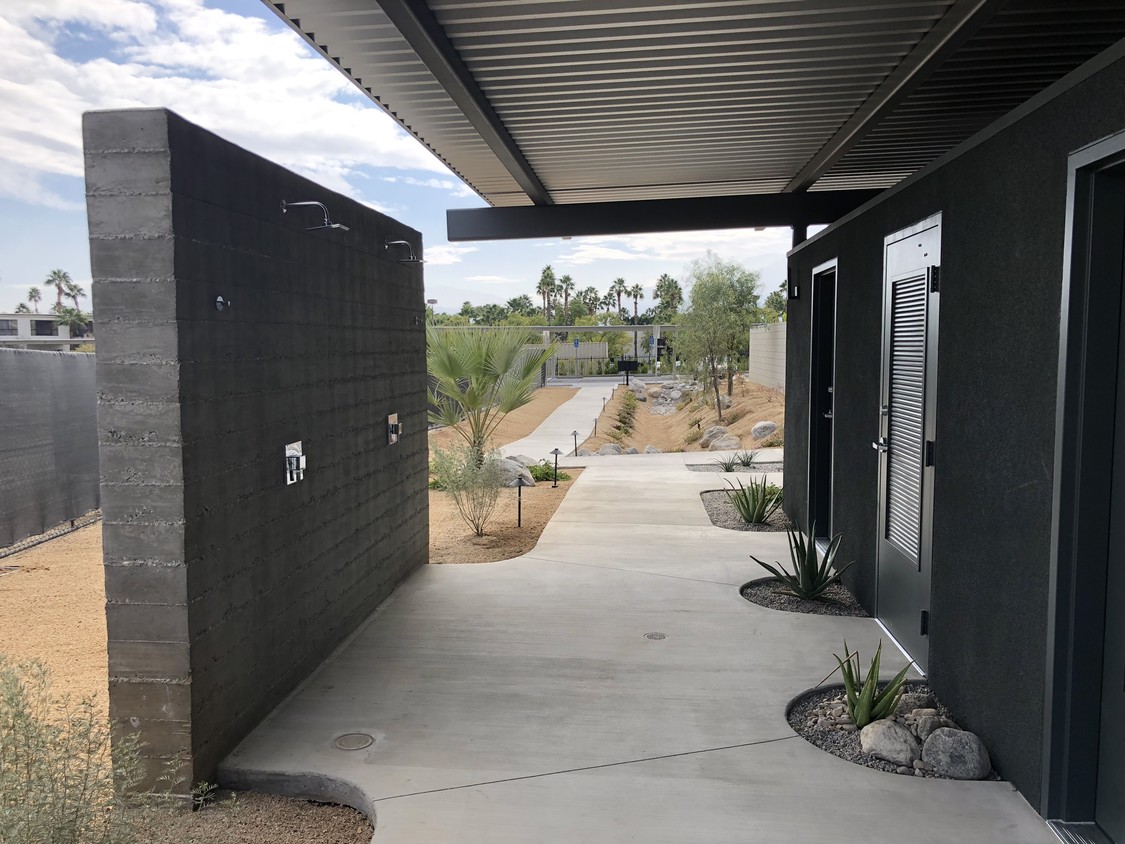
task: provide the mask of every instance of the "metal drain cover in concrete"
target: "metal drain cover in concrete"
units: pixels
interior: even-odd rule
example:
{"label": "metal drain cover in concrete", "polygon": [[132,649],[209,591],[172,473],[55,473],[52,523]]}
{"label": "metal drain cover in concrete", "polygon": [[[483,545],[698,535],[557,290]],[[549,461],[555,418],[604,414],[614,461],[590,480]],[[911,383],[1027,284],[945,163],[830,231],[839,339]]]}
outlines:
{"label": "metal drain cover in concrete", "polygon": [[667,638],[666,634],[659,632],[652,632],[644,634],[645,638],[652,640],[663,640]]}
{"label": "metal drain cover in concrete", "polygon": [[349,733],[338,737],[335,741],[335,746],[339,749],[347,751],[353,751],[363,749],[372,745],[375,741],[372,736],[364,733]]}

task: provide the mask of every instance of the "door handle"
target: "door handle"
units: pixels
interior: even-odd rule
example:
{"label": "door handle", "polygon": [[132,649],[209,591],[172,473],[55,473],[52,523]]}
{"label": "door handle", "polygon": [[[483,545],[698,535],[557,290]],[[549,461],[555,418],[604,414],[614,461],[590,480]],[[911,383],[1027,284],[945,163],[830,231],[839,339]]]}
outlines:
{"label": "door handle", "polygon": [[833,419],[833,415],[832,411],[828,411],[824,413],[823,412],[823,417],[830,420]]}
{"label": "door handle", "polygon": [[872,448],[880,452],[884,453],[888,451],[889,445],[886,437],[881,437],[879,440],[872,442]]}

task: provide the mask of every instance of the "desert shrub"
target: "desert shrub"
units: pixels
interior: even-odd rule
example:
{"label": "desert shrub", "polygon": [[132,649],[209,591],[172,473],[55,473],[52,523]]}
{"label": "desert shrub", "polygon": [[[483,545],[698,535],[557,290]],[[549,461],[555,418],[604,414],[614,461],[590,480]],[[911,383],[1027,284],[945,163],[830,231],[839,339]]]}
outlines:
{"label": "desert shrub", "polygon": [[445,448],[435,446],[432,464],[435,477],[440,486],[453,500],[462,518],[477,536],[482,536],[486,525],[493,514],[504,482],[504,477],[499,465],[498,454],[489,454],[478,464],[476,452],[470,445]]}
{"label": "desert shrub", "polygon": [[762,447],[783,447],[784,443],[784,437],[781,429],[779,429],[762,443]]}
{"label": "desert shrub", "polygon": [[[751,479],[748,486],[744,486],[739,480],[737,490],[733,486],[725,492],[742,519],[749,524],[762,524],[782,505],[784,492],[778,486],[768,483],[764,474],[758,482]],[[737,457],[731,458],[731,462],[738,465]],[[733,467],[724,471],[734,471]]]}
{"label": "desert shrub", "polygon": [[687,444],[691,444],[699,441],[702,437],[702,432],[700,429],[696,428],[688,431],[688,432],[684,437],[684,442]]}
{"label": "desert shrub", "polygon": [[145,774],[136,737],[122,734],[111,744],[111,724],[100,716],[90,698],[74,703],[67,697],[53,697],[48,669],[40,662],[13,663],[0,655],[0,841],[10,844],[131,844],[153,840],[150,827],[161,811],[154,792],[138,793]]}
{"label": "desert shrub", "polygon": [[[554,481],[554,466],[546,463],[532,464],[528,468],[535,482]],[[562,471],[558,472],[558,479],[563,481],[572,479],[570,475]]]}
{"label": "desert shrub", "polygon": [[688,422],[689,427],[694,427],[698,428],[702,420],[702,416],[697,415],[690,418]]}
{"label": "desert shrub", "polygon": [[727,472],[733,472],[738,470],[741,466],[736,456],[734,457],[722,457],[714,459],[712,462],[720,466],[722,471]]}
{"label": "desert shrub", "polygon": [[751,468],[757,459],[757,451],[753,450],[748,451],[738,451],[734,456],[740,465],[745,468]]}
{"label": "desert shrub", "polygon": [[838,568],[836,557],[842,540],[842,534],[837,534],[831,539],[822,559],[818,557],[815,541],[815,522],[807,536],[798,530],[788,530],[790,552],[793,571],[789,571],[779,562],[775,565],[768,564],[751,555],[752,559],[772,574],[785,587],[778,592],[803,600],[816,600],[830,602],[839,602],[827,594],[830,588],[840,581],[842,575],[855,561]]}
{"label": "desert shrub", "polygon": [[866,675],[862,676],[859,652],[850,652],[845,640],[844,647],[846,657],[842,660],[834,653],[845,686],[847,710],[857,728],[861,728],[874,721],[887,717],[893,713],[902,697],[905,678],[912,662],[908,663],[892,680],[880,686],[881,639]]}
{"label": "desert shrub", "polygon": [[746,411],[741,408],[735,408],[728,411],[725,418],[725,422],[732,424],[738,421],[746,415]]}

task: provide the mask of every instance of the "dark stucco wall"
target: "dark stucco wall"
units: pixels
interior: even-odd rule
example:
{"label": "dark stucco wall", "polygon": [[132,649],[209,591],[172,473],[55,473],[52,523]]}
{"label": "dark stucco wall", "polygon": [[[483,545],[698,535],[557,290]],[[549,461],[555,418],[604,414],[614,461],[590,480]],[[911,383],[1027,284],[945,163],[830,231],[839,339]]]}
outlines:
{"label": "dark stucco wall", "polygon": [[812,267],[838,257],[835,409],[835,527],[845,534],[844,559],[858,559],[848,578],[866,607],[874,610],[877,460],[870,443],[878,433],[883,237],[940,211],[943,215],[930,651],[930,677],[939,694],[990,747],[997,769],[1037,805],[1041,762],[1056,388],[1068,153],[1125,127],[1125,62],[1115,63],[970,151],[795,253],[789,262],[803,297],[789,303],[786,457],[786,490],[800,490],[793,512],[802,516],[807,456],[809,301],[804,295]]}
{"label": "dark stucco wall", "polygon": [[89,354],[0,348],[0,548],[87,513],[98,507],[98,461],[94,356]]}
{"label": "dark stucco wall", "polygon": [[[210,777],[219,761],[428,555],[424,305],[420,266],[397,263],[382,246],[386,239],[406,239],[421,248],[420,233],[242,150],[162,109],[87,114],[84,127],[94,297],[99,319],[98,372],[111,715],[139,729],[153,757],[189,752],[193,778]],[[305,231],[322,219],[313,207],[280,212],[280,201],[321,200],[351,231]],[[301,440],[308,464],[304,480],[286,486],[284,446]],[[398,444],[388,447],[386,416],[397,412],[406,432]],[[220,295],[231,304],[220,312],[214,304]]]}

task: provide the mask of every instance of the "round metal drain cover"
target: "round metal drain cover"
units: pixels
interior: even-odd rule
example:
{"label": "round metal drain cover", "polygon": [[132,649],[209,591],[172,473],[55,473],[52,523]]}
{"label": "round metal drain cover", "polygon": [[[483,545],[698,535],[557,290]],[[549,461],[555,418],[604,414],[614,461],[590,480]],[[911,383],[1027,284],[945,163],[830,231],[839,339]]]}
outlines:
{"label": "round metal drain cover", "polygon": [[659,632],[651,632],[644,634],[646,638],[652,640],[663,640],[667,638],[666,634]]}
{"label": "round metal drain cover", "polygon": [[335,741],[335,746],[339,749],[347,751],[361,750],[370,746],[374,743],[374,738],[370,735],[363,733],[349,733],[338,737]]}

